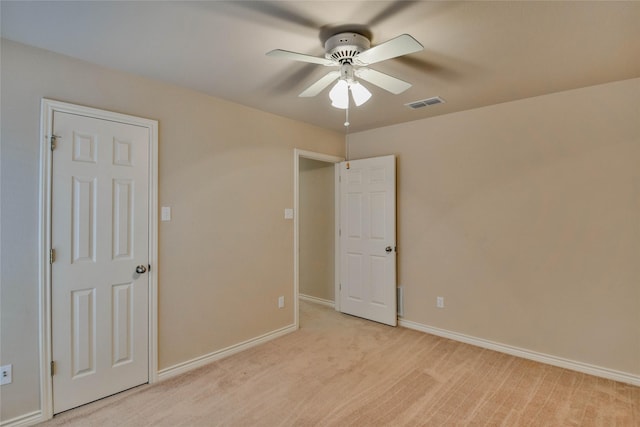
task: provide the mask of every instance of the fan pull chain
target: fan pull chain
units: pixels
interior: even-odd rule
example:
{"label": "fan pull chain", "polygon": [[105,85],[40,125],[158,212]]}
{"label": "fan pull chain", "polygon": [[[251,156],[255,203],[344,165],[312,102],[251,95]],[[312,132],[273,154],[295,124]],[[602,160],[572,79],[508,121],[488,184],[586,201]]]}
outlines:
{"label": "fan pull chain", "polygon": [[345,108],[346,115],[346,119],[344,125],[346,127],[348,127],[350,125],[349,120],[349,107],[348,104],[346,110]]}

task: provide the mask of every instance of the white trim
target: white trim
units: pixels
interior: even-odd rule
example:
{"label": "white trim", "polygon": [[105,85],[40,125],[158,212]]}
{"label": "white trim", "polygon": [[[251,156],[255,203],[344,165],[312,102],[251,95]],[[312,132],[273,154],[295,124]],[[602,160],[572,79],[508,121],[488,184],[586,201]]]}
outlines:
{"label": "white trim", "polygon": [[187,372],[232,355],[288,334],[294,332],[299,328],[293,324],[282,328],[225,348],[163,369],[158,372],[158,380],[161,381]]}
{"label": "white trim", "polygon": [[25,414],[19,416],[11,419],[0,422],[0,427],[14,427],[29,426],[37,424],[46,421],[43,415],[42,411],[38,410]]}
{"label": "white trim", "polygon": [[337,162],[334,166],[334,205],[335,215],[334,222],[335,228],[334,232],[335,238],[334,269],[334,308],[336,311],[340,311],[341,290],[341,247],[341,238],[340,234],[341,224],[341,211],[340,207],[341,199],[341,187],[340,162]]}
{"label": "white trim", "polygon": [[534,361],[551,365],[583,373],[630,384],[636,386],[640,386],[640,375],[632,374],[568,359],[525,349],[450,331],[430,326],[407,320],[399,320],[399,326],[423,332],[461,342],[488,349]]}
{"label": "white trim", "polygon": [[335,308],[335,304],[334,301],[329,300],[309,295],[303,294],[299,294],[298,298],[301,300],[334,308]]}
{"label": "white trim", "polygon": [[[304,158],[336,164],[344,160],[344,158],[326,154],[302,150],[298,149],[294,149],[294,287],[293,291],[294,307],[294,325],[299,328],[299,309],[298,305],[299,291],[299,162],[300,158]],[[336,220],[335,249],[336,257],[339,252],[338,224]],[[337,203],[334,208],[339,213],[339,206]],[[335,266],[336,272],[339,266],[336,262]],[[336,281],[336,290],[340,284]],[[335,185],[337,190],[338,183],[336,180]],[[336,280],[338,276],[336,273]]]}
{"label": "white trim", "polygon": [[48,256],[51,245],[51,176],[52,154],[50,147],[50,137],[53,127],[53,115],[54,111],[74,114],[140,126],[149,129],[149,152],[149,263],[151,267],[149,274],[149,384],[158,380],[157,367],[157,308],[158,290],[157,286],[158,254],[157,246],[158,236],[158,121],[42,98],[41,104],[40,164],[39,237],[39,327],[40,387],[41,421],[53,418],[52,378],[49,371],[52,358],[51,347],[51,272]]}
{"label": "white trim", "polygon": [[159,205],[158,192],[159,174],[158,143],[159,139],[158,126],[158,121],[150,120],[149,126],[150,134],[149,180],[149,263],[151,267],[148,272],[150,281],[149,304],[149,318],[148,327],[149,341],[148,345],[149,357],[148,368],[149,372],[148,377],[149,385],[158,381],[158,273],[159,269],[158,260],[158,232]]}
{"label": "white trim", "polygon": [[41,416],[43,421],[53,417],[52,379],[49,373],[50,363],[52,359],[51,346],[51,328],[50,324],[51,314],[51,297],[50,293],[51,271],[47,256],[51,245],[51,165],[52,161],[49,136],[53,125],[53,107],[47,104],[43,98],[41,105],[40,163],[39,214],[39,297],[38,304],[40,317],[39,322],[39,348],[40,370],[40,394]]}

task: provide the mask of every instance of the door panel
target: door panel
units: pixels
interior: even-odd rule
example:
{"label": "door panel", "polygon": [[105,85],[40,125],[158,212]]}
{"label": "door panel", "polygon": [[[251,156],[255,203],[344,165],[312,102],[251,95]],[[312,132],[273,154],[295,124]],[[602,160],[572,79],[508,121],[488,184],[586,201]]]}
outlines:
{"label": "door panel", "polygon": [[396,290],[396,277],[395,160],[394,156],[381,157],[340,163],[340,190],[341,198],[340,221],[341,278],[340,311],[394,326],[397,324]]}
{"label": "door panel", "polygon": [[134,272],[137,265],[147,266],[149,262],[148,196],[149,192],[149,129],[143,127],[55,111],[53,119],[53,133],[58,136],[52,158],[52,247],[56,253],[56,261],[51,265],[52,325],[52,353],[56,366],[53,382],[54,414],[124,390],[148,381],[148,344],[149,340],[148,309],[149,287],[148,275]]}
{"label": "door panel", "polygon": [[71,356],[71,372],[72,378],[76,378],[89,374],[95,373],[96,336],[95,323],[95,289],[90,289],[76,290],[71,292],[72,301],[71,326],[72,353]]}
{"label": "door panel", "polygon": [[132,255],[133,236],[131,231],[131,227],[133,223],[133,203],[132,197],[134,193],[133,182],[130,180],[113,180],[113,222],[112,226],[113,232],[113,259],[130,259]]}
{"label": "door panel", "polygon": [[96,206],[96,181],[95,177],[82,177],[74,176],[72,186],[72,205],[73,207],[71,220],[72,224],[72,241],[73,263],[86,262],[94,262],[95,258]]}
{"label": "door panel", "polygon": [[362,276],[363,278],[362,269],[362,254],[350,252],[346,256],[346,276],[348,285],[345,288],[346,297],[351,300],[359,302],[363,300]]}
{"label": "door panel", "polygon": [[133,345],[133,341],[134,335],[132,318],[133,300],[133,283],[127,283],[112,286],[112,317],[113,323],[112,327],[113,335],[112,351],[113,355],[112,362],[113,367],[132,361],[132,356],[131,352]]}

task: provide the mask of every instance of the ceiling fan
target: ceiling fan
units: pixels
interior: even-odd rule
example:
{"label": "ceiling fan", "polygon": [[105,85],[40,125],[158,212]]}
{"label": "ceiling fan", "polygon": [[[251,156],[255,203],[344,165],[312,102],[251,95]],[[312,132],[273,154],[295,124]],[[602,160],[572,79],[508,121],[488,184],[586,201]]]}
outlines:
{"label": "ceiling fan", "polygon": [[312,97],[317,95],[333,82],[339,80],[331,90],[329,94],[333,106],[337,108],[348,109],[349,105],[349,93],[350,91],[354,102],[359,107],[371,97],[369,90],[359,83],[356,78],[362,79],[394,94],[400,94],[409,88],[412,84],[367,67],[382,61],[417,52],[424,48],[418,41],[408,34],[401,35],[376,46],[370,48],[370,39],[361,33],[348,31],[339,33],[327,38],[324,44],[325,56],[319,57],[278,49],[270,51],[265,55],[281,58],[327,66],[339,67],[339,70],[331,71],[300,93],[299,97]]}

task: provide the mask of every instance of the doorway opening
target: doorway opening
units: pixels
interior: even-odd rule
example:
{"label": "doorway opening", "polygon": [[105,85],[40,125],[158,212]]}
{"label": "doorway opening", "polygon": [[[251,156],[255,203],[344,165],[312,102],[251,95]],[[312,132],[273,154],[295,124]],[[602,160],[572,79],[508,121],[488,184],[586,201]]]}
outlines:
{"label": "doorway opening", "polygon": [[295,149],[294,154],[294,303],[295,324],[299,328],[299,298],[334,307],[339,311],[339,301],[336,297],[339,291],[339,241],[338,237],[339,213],[338,171],[335,165],[345,159],[337,156]]}

